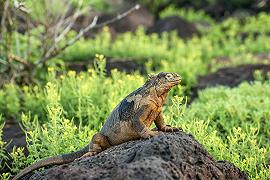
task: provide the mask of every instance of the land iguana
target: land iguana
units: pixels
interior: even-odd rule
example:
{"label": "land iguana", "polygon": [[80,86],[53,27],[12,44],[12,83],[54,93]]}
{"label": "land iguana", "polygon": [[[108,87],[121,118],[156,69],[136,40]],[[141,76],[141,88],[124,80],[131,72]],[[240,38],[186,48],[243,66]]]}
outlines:
{"label": "land iguana", "polygon": [[[114,145],[117,145],[132,140],[143,138],[149,138],[157,135],[163,132],[172,132],[179,131],[179,128],[175,128],[165,124],[162,112],[162,107],[165,101],[167,95],[171,88],[177,85],[181,82],[181,77],[175,73],[170,73],[162,72],[155,75],[151,75],[144,85],[133,92],[123,99],[113,110],[107,119],[102,128],[98,133],[93,136],[91,141],[87,146],[80,150],[72,153],[59,155],[54,157],[50,157],[37,162],[30,166],[24,169],[13,178],[14,180],[19,179],[31,172],[44,166],[62,164],[68,163],[88,156],[92,156]],[[150,130],[150,125],[154,122],[159,131]]]}

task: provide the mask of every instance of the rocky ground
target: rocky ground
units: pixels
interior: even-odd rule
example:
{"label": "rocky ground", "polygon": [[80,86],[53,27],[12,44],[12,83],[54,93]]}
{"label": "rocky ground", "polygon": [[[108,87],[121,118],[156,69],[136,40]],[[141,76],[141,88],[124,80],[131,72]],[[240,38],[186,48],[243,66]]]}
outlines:
{"label": "rocky ground", "polygon": [[100,154],[67,164],[56,166],[51,168],[27,177],[25,179],[92,179],[174,179],[248,179],[247,175],[232,164],[225,161],[215,161],[211,156],[191,135],[180,132],[178,133],[165,133],[151,139],[132,141],[112,147],[100,153]]}
{"label": "rocky ground", "polygon": [[255,79],[254,75],[257,70],[261,71],[263,76],[267,78],[267,74],[270,70],[270,65],[268,64],[247,64],[245,65],[241,65],[234,67],[228,67],[222,68],[213,73],[207,74],[208,75],[198,77],[198,81],[195,87],[193,87],[192,91],[193,93],[192,100],[196,98],[198,94],[198,91],[209,87],[212,87],[220,85],[224,86],[233,87],[237,86],[241,83],[245,81],[247,82],[251,82],[255,80]]}

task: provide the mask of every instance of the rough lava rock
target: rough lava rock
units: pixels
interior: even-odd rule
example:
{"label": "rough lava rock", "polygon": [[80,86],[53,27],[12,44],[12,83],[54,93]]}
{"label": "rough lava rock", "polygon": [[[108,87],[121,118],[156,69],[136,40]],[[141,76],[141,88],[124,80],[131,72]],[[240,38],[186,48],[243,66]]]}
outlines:
{"label": "rough lava rock", "polygon": [[[153,16],[145,7],[141,6],[140,9],[137,10],[133,12],[124,18],[113,23],[109,25],[110,28],[114,28],[113,29],[116,33],[120,33],[129,32],[127,31],[135,32],[138,27],[141,26],[145,28],[147,28],[151,27],[154,23],[154,18]],[[98,22],[103,22],[113,18],[117,15],[113,14],[103,14],[105,15],[101,16]],[[130,5],[126,7],[121,11],[125,11],[136,5]]]}
{"label": "rough lava rock", "polygon": [[201,35],[194,24],[189,22],[184,19],[177,16],[170,16],[158,21],[151,27],[147,30],[147,34],[156,33],[160,35],[164,32],[176,31],[179,37],[186,39],[190,38],[194,35]]}
{"label": "rough lava rock", "polygon": [[85,158],[79,161],[75,161],[71,163],[53,167],[49,169],[37,173],[31,176],[30,179],[103,179],[158,179],[162,180],[167,179],[225,179],[248,179],[247,175],[232,164],[225,161],[215,161],[205,149],[190,135],[180,132],[178,133],[164,133],[156,137],[145,140],[130,141],[108,149],[95,156]]}
{"label": "rough lava rock", "polygon": [[[111,70],[116,69],[119,71],[124,72],[129,74],[138,71],[142,74],[147,74],[145,65],[142,63],[138,63],[138,60],[125,58],[113,58],[107,57],[106,60],[106,64],[105,68],[106,68],[107,75],[111,75]],[[87,71],[88,68],[93,65],[93,60],[87,60],[89,61],[84,60],[86,61],[76,62],[70,62],[66,63],[67,70],[68,69],[73,70],[77,72],[78,73],[82,71]],[[141,62],[145,60],[141,59],[140,59]]]}
{"label": "rough lava rock", "polygon": [[[198,93],[199,91],[210,87],[221,86],[235,87],[239,85],[241,83],[245,81],[247,82],[251,82],[255,80],[254,73],[258,70],[262,72],[263,77],[267,78],[267,73],[270,72],[270,65],[268,64],[244,64],[246,65],[241,65],[234,67],[226,67],[218,69],[216,72],[208,74],[204,76],[199,76],[197,82],[196,86],[192,88],[192,96],[190,100],[189,99],[189,103],[192,103],[193,100],[198,97]],[[225,61],[229,61],[228,57],[223,59]]]}
{"label": "rough lava rock", "polygon": [[198,79],[198,83],[195,90],[199,90],[204,89],[208,87],[211,87],[219,85],[234,87],[238,85],[242,82],[245,81],[249,82],[255,80],[254,74],[257,70],[261,71],[264,77],[267,77],[267,73],[270,72],[270,65],[268,64],[248,64],[244,65],[240,65],[236,67],[227,67],[221,68],[215,72],[209,74],[205,76],[200,76]]}
{"label": "rough lava rock", "polygon": [[[131,32],[135,32],[139,26],[140,26],[146,29],[150,27],[154,24],[154,17],[145,7],[141,6],[140,9],[137,10],[131,13],[127,16],[108,25],[109,29],[108,29],[111,35],[112,39],[115,39],[118,33],[123,33],[131,31]],[[89,25],[89,22],[92,22],[94,16],[98,16],[98,19],[97,24],[99,24],[110,20],[116,17],[119,13],[123,13],[127,11],[129,9],[135,6],[135,4],[133,3],[124,3],[124,5],[120,5],[115,11],[110,13],[96,12],[91,12],[90,15],[84,15],[80,16],[74,24],[72,28],[77,32]],[[89,31],[84,34],[85,39],[86,38],[91,38],[95,37],[95,33],[93,33],[93,31]],[[98,31],[94,31],[95,32],[101,32],[103,28],[98,28]]]}

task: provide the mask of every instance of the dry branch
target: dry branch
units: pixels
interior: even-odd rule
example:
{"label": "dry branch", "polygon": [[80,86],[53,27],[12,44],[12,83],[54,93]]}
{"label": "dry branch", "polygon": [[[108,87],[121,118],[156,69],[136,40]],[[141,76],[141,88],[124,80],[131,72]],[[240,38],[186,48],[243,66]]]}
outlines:
{"label": "dry branch", "polygon": [[[99,28],[105,26],[121,19],[125,17],[134,11],[139,9],[141,7],[138,4],[131,8],[127,11],[121,14],[120,14],[113,18],[109,20],[99,24],[96,24],[99,17],[95,16],[92,22],[85,28],[81,29],[77,36],[72,39],[69,41],[62,47],[58,49],[55,47],[57,47],[57,43],[61,40],[58,39],[58,41],[54,43],[52,47],[45,53],[45,56],[38,60],[36,63],[38,65],[44,64],[46,61],[58,55],[62,52],[68,47],[75,43],[76,42],[87,32],[92,29]],[[60,35],[61,36],[62,32]]]}
{"label": "dry branch", "polygon": [[6,28],[5,27],[5,22],[7,14],[7,12],[9,4],[9,0],[7,0],[4,5],[4,7],[2,15],[1,23],[0,38],[0,42],[2,38],[2,35],[4,32]]}
{"label": "dry branch", "polygon": [[30,66],[30,65],[26,60],[21,57],[17,56],[13,54],[9,54],[8,56],[9,58],[18,62],[26,66]]}

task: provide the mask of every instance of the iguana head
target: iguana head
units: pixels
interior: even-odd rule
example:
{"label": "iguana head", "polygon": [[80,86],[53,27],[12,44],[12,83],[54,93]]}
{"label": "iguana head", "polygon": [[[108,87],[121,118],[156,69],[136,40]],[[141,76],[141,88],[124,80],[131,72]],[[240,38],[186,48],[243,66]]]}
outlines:
{"label": "iguana head", "polygon": [[161,94],[166,93],[173,87],[179,84],[180,84],[181,80],[181,76],[176,73],[162,72],[159,73],[155,75],[151,75],[146,83],[148,87],[150,86],[155,88],[158,94]]}

